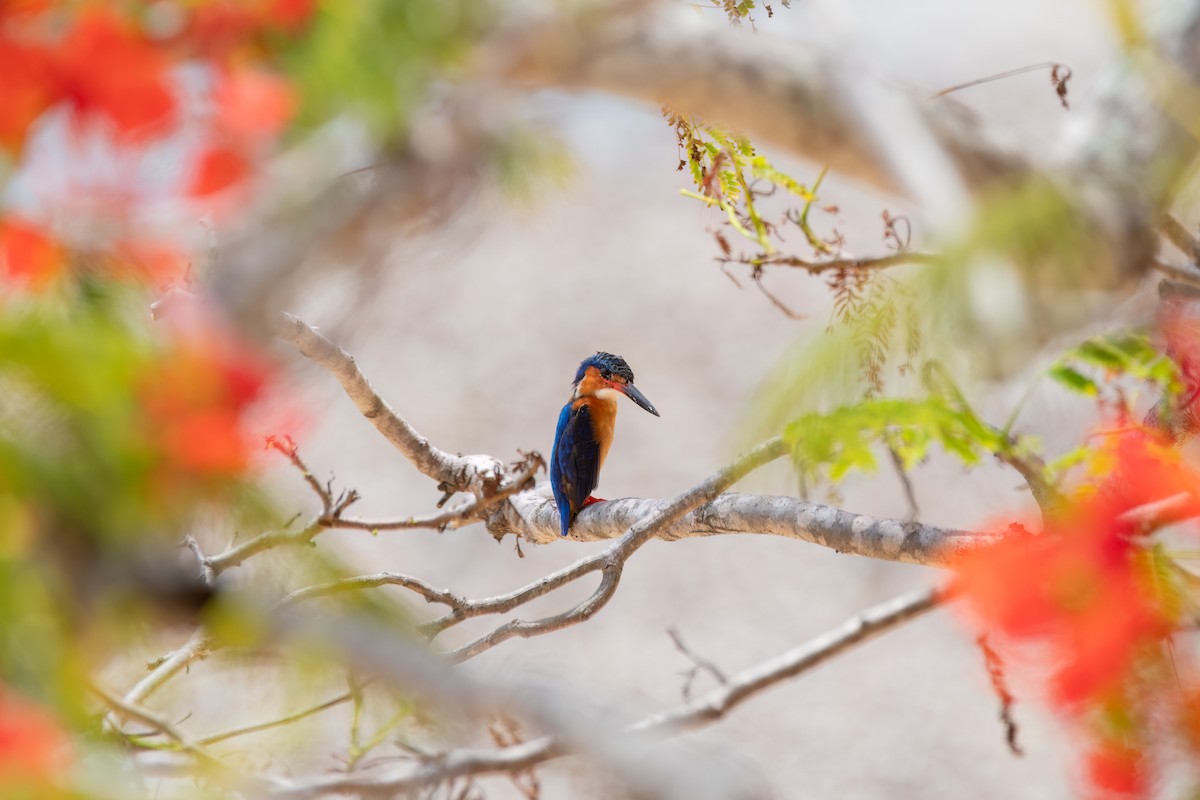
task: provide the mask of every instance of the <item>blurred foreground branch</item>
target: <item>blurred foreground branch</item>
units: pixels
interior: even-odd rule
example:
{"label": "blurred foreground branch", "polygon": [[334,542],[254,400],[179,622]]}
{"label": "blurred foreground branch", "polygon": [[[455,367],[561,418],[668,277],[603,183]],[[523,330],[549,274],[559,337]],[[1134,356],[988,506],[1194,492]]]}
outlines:
{"label": "blurred foreground branch", "polygon": [[[648,745],[647,736],[674,735],[718,721],[736,707],[772,687],[804,673],[870,639],[932,610],[944,599],[940,590],[928,589],[895,598],[864,611],[831,630],[773,658],[731,676],[727,684],[677,708],[647,716],[626,728],[622,735],[622,750],[640,750]],[[443,753],[423,764],[366,775],[333,775],[297,782],[271,793],[271,797],[310,798],[349,793],[364,797],[387,797],[437,786],[458,777],[521,773],[547,761],[577,752],[582,742],[559,736],[548,736],[496,750],[460,749]],[[594,739],[589,746],[605,746]]]}

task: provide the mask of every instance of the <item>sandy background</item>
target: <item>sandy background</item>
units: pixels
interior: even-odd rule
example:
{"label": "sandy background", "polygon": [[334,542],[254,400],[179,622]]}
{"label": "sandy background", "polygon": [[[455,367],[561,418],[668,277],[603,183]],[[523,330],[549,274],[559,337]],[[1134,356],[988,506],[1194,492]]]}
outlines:
{"label": "sandy background", "polygon": [[[515,456],[516,448],[550,451],[555,419],[578,361],[599,348],[625,355],[661,420],[625,403],[599,495],[669,497],[704,478],[735,454],[737,431],[764,376],[794,343],[820,334],[829,318],[829,297],[819,280],[782,272],[768,277],[771,290],[810,319],[797,323],[778,312],[750,285],[740,290],[715,266],[711,213],[677,194],[685,185],[671,131],[654,109],[601,96],[529,95],[530,116],[565,138],[576,162],[575,178],[562,190],[546,185],[531,206],[518,207],[489,192],[471,201],[448,229],[398,251],[370,309],[323,301],[320,290],[298,310],[349,348],[381,393],[424,434],[445,450]],[[954,612],[939,611],[750,702],[702,736],[752,767],[775,797],[1058,798],[1078,788],[1068,737],[1025,690],[1016,711],[1025,758],[1009,755],[974,634]],[[598,702],[615,704],[633,716],[678,704],[686,662],[663,631],[675,625],[693,648],[732,673],[793,646],[877,601],[940,579],[932,570],[843,556],[803,542],[732,536],[646,546],[629,564],[615,599],[591,622],[543,638],[508,642],[477,659],[474,668],[575,686]],[[895,81],[933,89],[1046,59],[1072,66],[1071,101],[1083,108],[1099,71],[1116,50],[1101,4],[1055,0],[968,3],[942,0],[844,2],[870,70]],[[335,547],[364,571],[401,570],[475,597],[510,590],[595,549],[571,542],[527,548],[523,561],[479,526],[451,533],[325,534],[321,547]],[[302,363],[295,373],[315,411],[303,448],[317,474],[333,473],[363,493],[362,516],[393,517],[431,511],[438,494],[361,419],[328,376]],[[940,457],[920,469],[915,479],[923,520],[967,527],[1026,500],[1014,472],[990,467],[968,474]],[[958,96],[1033,152],[1047,153],[1067,117],[1042,72],[961,92]],[[878,248],[880,210],[905,211],[903,203],[831,178],[821,198],[842,208],[837,220],[851,250],[866,254]],[[1036,392],[1019,428],[1042,435],[1051,451],[1079,431],[1079,410],[1048,387]],[[849,481],[841,490],[844,508],[901,517],[907,509],[895,477],[887,471]],[[613,796],[603,778],[565,760],[543,770],[546,798]],[[788,37],[799,47],[821,36],[798,2],[758,21],[760,35]],[[979,389],[984,410],[1001,419],[1025,390],[1030,376],[1018,376],[1008,385]],[[287,503],[310,507],[298,479],[283,471],[273,477]],[[791,492],[787,477],[774,473],[747,484],[756,491]],[[799,180],[812,180],[820,166],[779,159]],[[504,782],[486,782],[491,797],[513,796]],[[565,609],[578,591],[534,607]],[[445,639],[450,644],[481,628],[466,625]]]}

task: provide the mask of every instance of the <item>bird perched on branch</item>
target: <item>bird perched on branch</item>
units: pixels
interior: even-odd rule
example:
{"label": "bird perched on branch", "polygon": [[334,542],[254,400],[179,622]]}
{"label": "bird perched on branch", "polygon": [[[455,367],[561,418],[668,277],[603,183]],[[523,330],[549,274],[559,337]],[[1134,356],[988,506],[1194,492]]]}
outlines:
{"label": "bird perched on branch", "polygon": [[550,478],[561,521],[561,533],[565,537],[576,516],[583,507],[601,500],[590,496],[598,483],[599,473],[612,442],[619,395],[624,395],[649,413],[660,416],[652,404],[634,385],[633,373],[623,358],[606,352],[599,352],[581,362],[574,379],[572,396],[559,415],[550,467]]}

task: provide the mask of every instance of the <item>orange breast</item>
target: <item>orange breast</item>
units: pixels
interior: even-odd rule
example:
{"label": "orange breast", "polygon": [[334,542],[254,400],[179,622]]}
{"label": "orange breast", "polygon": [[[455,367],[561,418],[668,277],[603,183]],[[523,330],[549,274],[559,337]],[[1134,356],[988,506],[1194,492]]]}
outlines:
{"label": "orange breast", "polygon": [[617,403],[614,398],[597,397],[594,393],[610,386],[604,380],[595,366],[588,368],[578,387],[580,399],[576,401],[576,407],[584,403],[588,406],[594,434],[599,445],[600,468],[602,467],[612,442],[614,434]]}
{"label": "orange breast", "polygon": [[602,467],[606,458],[614,436],[617,403],[613,400],[593,396],[582,397],[574,403],[575,408],[586,405],[588,409],[593,433],[599,445],[599,453],[600,467]]}

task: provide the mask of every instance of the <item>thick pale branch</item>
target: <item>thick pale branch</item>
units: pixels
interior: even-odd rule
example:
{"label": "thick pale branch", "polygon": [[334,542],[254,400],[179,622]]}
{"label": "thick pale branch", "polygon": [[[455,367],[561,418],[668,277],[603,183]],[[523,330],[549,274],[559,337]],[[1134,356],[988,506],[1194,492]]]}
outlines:
{"label": "thick pale branch", "polygon": [[[727,534],[764,534],[804,540],[846,553],[880,559],[937,566],[948,566],[960,553],[998,541],[999,534],[948,529],[922,523],[874,517],[790,497],[726,493],[655,531],[656,538],[671,541],[687,538]],[[493,534],[512,533],[533,542],[549,543],[559,538],[557,510],[552,500],[537,492],[527,492],[517,495],[488,522]],[[664,505],[662,500],[628,498],[596,503],[584,509],[573,524],[570,538],[589,542],[617,537],[637,520],[646,518]]]}
{"label": "thick pale branch", "polygon": [[[841,173],[887,189],[897,188],[875,145],[847,104],[835,72],[861,71],[861,67],[840,62],[813,45],[802,47],[766,35],[736,35],[723,26],[699,26],[668,11],[662,16],[629,13],[624,9],[604,19],[589,16],[556,19],[525,27],[496,44],[483,68],[512,82],[603,91],[677,109],[737,129],[758,140],[774,144]],[[968,178],[980,183],[1024,173],[1028,168],[1025,159],[997,143],[966,108],[952,99],[929,100],[916,94],[892,90],[919,104],[925,121]]]}

